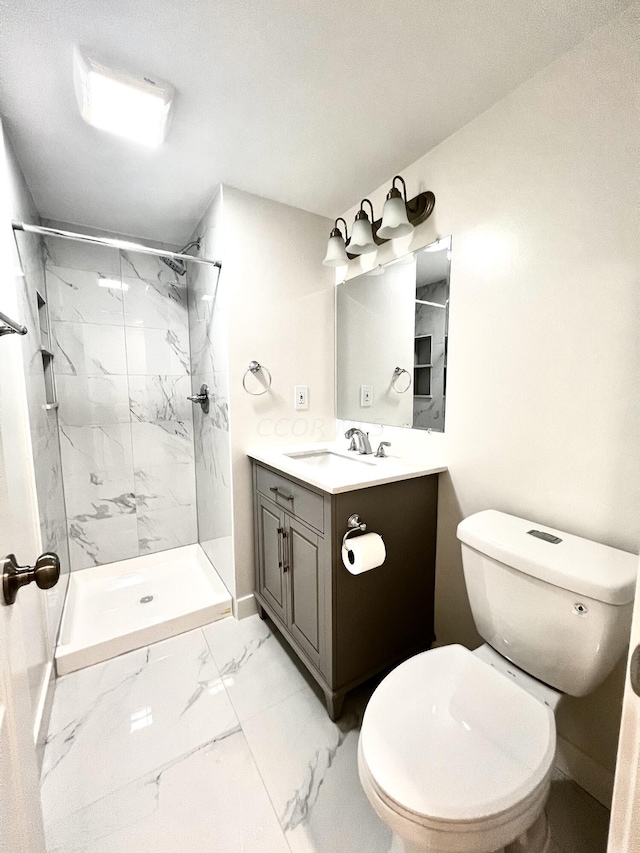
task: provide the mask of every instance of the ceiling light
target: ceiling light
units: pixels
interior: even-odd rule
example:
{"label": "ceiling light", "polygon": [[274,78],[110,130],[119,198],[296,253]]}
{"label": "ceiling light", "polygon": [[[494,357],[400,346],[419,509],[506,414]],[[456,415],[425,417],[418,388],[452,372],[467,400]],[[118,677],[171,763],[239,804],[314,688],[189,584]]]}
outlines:
{"label": "ceiling light", "polygon": [[146,77],[137,77],[107,67],[84,55],[78,48],[74,48],[74,84],[81,115],[86,122],[102,130],[119,135],[148,146],[155,147],[161,144],[165,137],[174,90],[169,84]]}
{"label": "ceiling light", "polygon": [[[381,226],[378,230],[378,236],[384,239],[394,239],[407,236],[414,231],[414,226],[408,221],[406,201],[407,201],[405,180],[400,176],[394,176],[392,186],[385,201]],[[395,186],[396,180],[402,181],[404,198]]]}

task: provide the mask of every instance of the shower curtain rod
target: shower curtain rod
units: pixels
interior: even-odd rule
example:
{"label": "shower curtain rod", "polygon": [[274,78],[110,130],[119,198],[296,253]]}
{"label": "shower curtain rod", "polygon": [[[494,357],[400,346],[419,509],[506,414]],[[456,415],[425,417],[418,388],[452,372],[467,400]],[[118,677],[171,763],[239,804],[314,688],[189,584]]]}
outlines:
{"label": "shower curtain rod", "polygon": [[18,221],[12,221],[13,231],[20,231],[62,238],[87,243],[103,245],[129,251],[134,251],[157,256],[214,266],[221,269],[221,262],[214,260],[196,257],[181,253],[158,249],[132,242],[113,238],[101,237],[75,232],[71,232],[55,228],[34,225]]}

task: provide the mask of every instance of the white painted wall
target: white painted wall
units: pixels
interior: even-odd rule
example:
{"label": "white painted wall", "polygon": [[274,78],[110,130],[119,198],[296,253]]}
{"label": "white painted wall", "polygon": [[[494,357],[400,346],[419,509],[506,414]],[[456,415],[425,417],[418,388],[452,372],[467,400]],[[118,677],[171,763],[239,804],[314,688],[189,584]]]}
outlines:
{"label": "white painted wall", "polygon": [[[453,235],[446,445],[449,474],[441,477],[437,570],[436,629],[439,642],[478,643],[464,585],[456,526],[463,517],[490,506],[631,551],[637,550],[640,511],[638,422],[639,408],[639,366],[638,115],[640,5],[636,2],[617,18],[412,165],[402,169],[410,196],[425,188],[436,192],[436,212],[414,234],[413,247],[424,245],[438,236]],[[602,687],[584,700],[564,699],[558,715],[559,734],[596,762],[608,779],[614,770],[624,669],[622,663]],[[377,428],[401,450],[402,445],[427,454],[437,437],[397,428]],[[390,181],[370,194],[379,216]],[[379,251],[376,263],[393,256],[393,246]],[[361,263],[353,262],[349,275],[358,274]],[[357,209],[343,214],[350,223]]]}
{"label": "white painted wall", "polygon": [[[332,439],[335,431],[334,408],[334,292],[332,272],[321,264],[332,222],[323,217],[224,186],[224,274],[229,300],[229,390],[233,504],[233,524],[236,599],[242,616],[242,600],[254,591],[251,472],[247,451],[252,446],[274,446]],[[242,389],[242,377],[253,358],[266,366],[272,374],[272,389],[262,396],[251,396]],[[309,385],[309,408],[305,411],[294,411],[294,385]],[[246,384],[253,390],[261,390],[252,376]]]}

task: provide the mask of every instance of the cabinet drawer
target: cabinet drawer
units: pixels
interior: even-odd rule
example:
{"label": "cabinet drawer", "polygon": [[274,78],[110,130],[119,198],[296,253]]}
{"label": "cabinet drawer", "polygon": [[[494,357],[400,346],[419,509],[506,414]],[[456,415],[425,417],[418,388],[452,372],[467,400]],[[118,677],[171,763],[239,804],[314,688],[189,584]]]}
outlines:
{"label": "cabinet drawer", "polygon": [[324,502],[322,496],[284,477],[257,465],[257,490],[268,497],[281,507],[321,532],[324,532],[324,515],[323,510]]}

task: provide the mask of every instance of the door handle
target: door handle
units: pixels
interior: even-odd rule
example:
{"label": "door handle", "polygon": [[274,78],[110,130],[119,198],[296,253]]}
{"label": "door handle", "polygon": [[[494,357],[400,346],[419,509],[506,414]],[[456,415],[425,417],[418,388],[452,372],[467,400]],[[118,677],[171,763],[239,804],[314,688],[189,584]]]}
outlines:
{"label": "door handle", "polygon": [[5,559],[1,561],[2,567],[3,592],[5,604],[11,605],[15,602],[18,590],[22,587],[34,581],[40,589],[48,590],[57,584],[60,574],[60,561],[58,555],[52,552],[46,552],[38,557],[34,566],[28,566],[22,567],[18,565],[14,554],[9,554]]}
{"label": "door handle", "polygon": [[638,645],[632,654],[630,664],[630,680],[631,686],[636,695],[640,696],[640,645]]}
{"label": "door handle", "polygon": [[282,569],[283,568],[282,547],[282,542],[281,537],[283,532],[283,528],[277,528],[278,544],[278,567]]}

